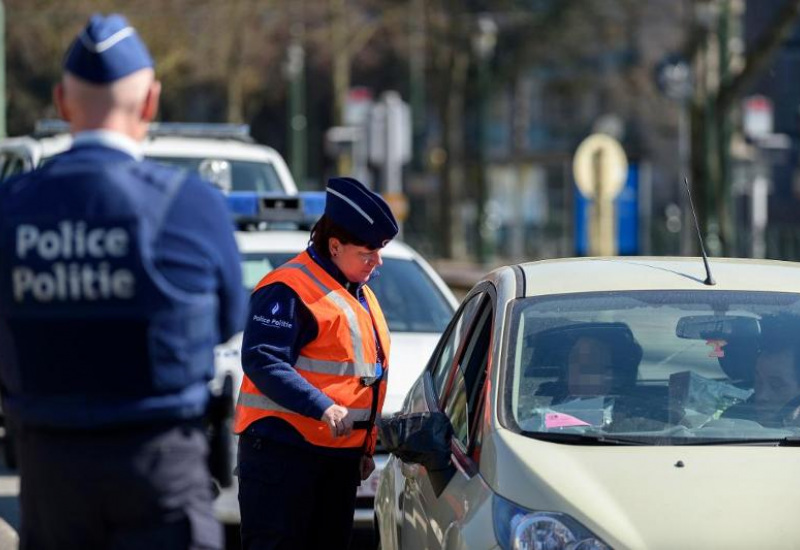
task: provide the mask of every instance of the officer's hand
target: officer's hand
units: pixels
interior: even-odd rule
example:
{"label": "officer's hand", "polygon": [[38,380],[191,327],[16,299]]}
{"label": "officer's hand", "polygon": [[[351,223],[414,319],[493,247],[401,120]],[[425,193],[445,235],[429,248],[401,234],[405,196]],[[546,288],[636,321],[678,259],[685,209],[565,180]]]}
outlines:
{"label": "officer's hand", "polygon": [[353,427],[353,421],[347,408],[339,405],[333,404],[322,415],[321,420],[329,426],[333,437],[340,437],[349,435],[352,431]]}
{"label": "officer's hand", "polygon": [[373,458],[365,455],[361,457],[360,468],[361,480],[365,480],[369,478],[370,474],[375,470],[375,463]]}

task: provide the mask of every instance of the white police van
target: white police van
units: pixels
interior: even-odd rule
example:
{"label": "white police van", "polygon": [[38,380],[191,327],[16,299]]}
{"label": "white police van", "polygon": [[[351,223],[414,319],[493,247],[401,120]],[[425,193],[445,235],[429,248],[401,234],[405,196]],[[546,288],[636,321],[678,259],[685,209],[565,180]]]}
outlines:
{"label": "white police van", "polygon": [[[248,125],[201,123],[152,123],[142,146],[146,158],[198,171],[224,190],[234,195],[241,193],[277,194],[297,194],[297,186],[284,160],[278,152],[267,146],[255,143],[250,136],[250,129]],[[72,140],[67,123],[61,120],[44,120],[37,123],[34,132],[30,136],[12,137],[0,141],[0,182],[16,174],[32,170],[70,147]]]}
{"label": "white police van", "polygon": [[[368,284],[379,300],[391,333],[390,373],[383,413],[386,417],[399,411],[408,390],[421,373],[459,303],[444,281],[422,257],[406,244],[394,239],[382,251],[383,264]],[[310,225],[324,212],[324,193],[300,193],[295,196],[261,198],[228,203],[244,226],[252,230],[237,231],[236,237],[242,257],[243,283],[248,295],[265,274],[289,260],[308,246]],[[379,442],[375,458],[376,470],[358,489],[355,523],[357,527],[371,527],[373,523],[373,504],[379,476],[390,455],[383,453]],[[242,338],[241,333],[216,349],[217,375],[211,387],[217,390],[227,375],[233,378],[233,387],[238,391],[242,376],[240,349]],[[233,486],[223,490],[215,502],[216,515],[225,524],[238,524],[240,519],[235,478]],[[235,458],[236,448],[231,448],[231,458]]]}

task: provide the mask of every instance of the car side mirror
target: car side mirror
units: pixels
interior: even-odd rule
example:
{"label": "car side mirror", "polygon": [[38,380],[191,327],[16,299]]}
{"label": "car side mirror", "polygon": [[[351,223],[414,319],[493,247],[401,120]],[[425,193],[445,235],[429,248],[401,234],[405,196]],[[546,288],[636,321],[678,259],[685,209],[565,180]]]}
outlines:
{"label": "car side mirror", "polygon": [[428,471],[430,480],[438,497],[455,471],[451,458],[451,442],[453,431],[449,418],[442,412],[432,411],[407,414],[399,414],[387,419],[382,419],[377,422],[380,439],[385,448],[404,462],[422,464]]}

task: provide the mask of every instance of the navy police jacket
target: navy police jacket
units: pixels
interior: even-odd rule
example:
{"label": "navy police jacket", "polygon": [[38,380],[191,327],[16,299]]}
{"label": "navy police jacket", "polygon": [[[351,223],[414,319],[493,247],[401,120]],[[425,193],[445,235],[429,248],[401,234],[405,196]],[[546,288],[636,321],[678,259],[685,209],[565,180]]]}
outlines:
{"label": "navy police jacket", "polygon": [[208,397],[207,383],[213,375],[213,347],[240,330],[244,304],[239,256],[228,211],[221,193],[194,173],[141,160],[125,138],[104,132],[77,135],[72,149],[52,159],[39,169],[0,184],[0,380],[5,414],[22,425],[80,429],[196,418],[204,413]]}

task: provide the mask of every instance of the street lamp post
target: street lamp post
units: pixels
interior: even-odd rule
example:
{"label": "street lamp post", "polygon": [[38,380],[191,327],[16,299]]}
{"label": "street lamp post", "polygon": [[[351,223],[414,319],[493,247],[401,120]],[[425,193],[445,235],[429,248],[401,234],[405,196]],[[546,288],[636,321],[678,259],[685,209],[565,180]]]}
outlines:
{"label": "street lamp post", "polygon": [[477,59],[478,101],[478,166],[476,184],[478,245],[477,256],[479,263],[484,264],[488,263],[491,253],[489,241],[489,228],[486,205],[488,193],[486,162],[488,145],[488,114],[490,79],[490,63],[495,50],[497,35],[497,25],[489,15],[483,14],[478,17],[476,33],[472,36],[472,46]]}
{"label": "street lamp post", "polygon": [[288,118],[290,138],[290,168],[294,178],[298,185],[303,185],[306,178],[307,150],[307,121],[305,105],[305,53],[302,41],[302,23],[295,23],[292,30],[292,39],[287,52],[286,74],[289,81],[288,106]]}
{"label": "street lamp post", "polygon": [[[678,118],[678,161],[680,173],[678,175],[677,197],[682,213],[682,225],[685,229],[681,231],[680,254],[684,256],[690,255],[694,245],[693,234],[688,230],[692,223],[691,212],[689,208],[689,198],[685,191],[683,184],[683,178],[688,177],[691,169],[689,112],[691,98],[694,91],[694,85],[689,62],[681,56],[673,54],[666,57],[660,62],[657,68],[657,84],[665,96],[679,103]],[[703,182],[691,182],[700,186]]]}

